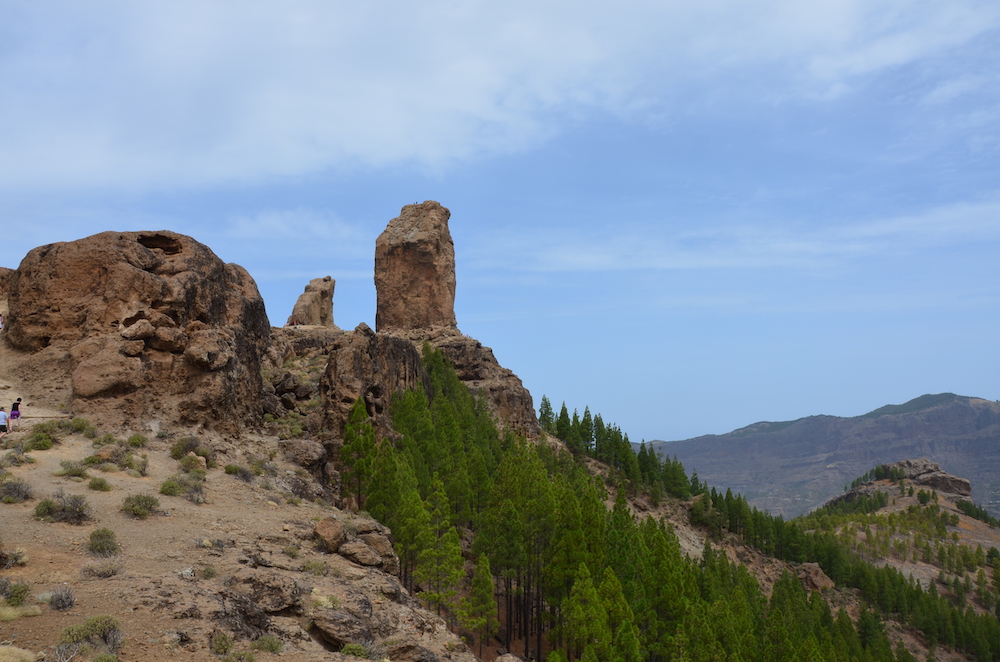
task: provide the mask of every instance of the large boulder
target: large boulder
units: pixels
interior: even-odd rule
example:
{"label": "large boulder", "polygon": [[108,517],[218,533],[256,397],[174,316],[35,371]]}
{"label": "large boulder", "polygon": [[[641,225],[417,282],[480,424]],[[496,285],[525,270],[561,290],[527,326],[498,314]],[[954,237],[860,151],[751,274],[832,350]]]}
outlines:
{"label": "large boulder", "polygon": [[304,293],[299,296],[287,321],[287,325],[303,325],[322,326],[335,328],[333,313],[333,298],[336,282],[330,275],[322,278],[312,279],[306,287]]}
{"label": "large boulder", "polygon": [[157,425],[199,425],[231,433],[261,420],[261,358],[270,340],[270,329],[256,284],[241,266],[223,263],[209,248],[189,237],[167,231],[150,232],[105,232],[72,242],[45,245],[29,252],[10,280],[8,341],[22,353],[23,371],[34,376],[24,388],[38,392],[71,384],[66,399],[73,414],[98,417],[104,425],[133,426],[137,420]]}
{"label": "large boulder", "polygon": [[377,293],[376,327],[377,331],[414,329],[438,326],[456,327],[454,307],[456,286],[454,245],[448,226],[450,211],[433,200],[422,203],[403,206],[400,216],[391,220],[376,242],[375,263],[375,282]]}

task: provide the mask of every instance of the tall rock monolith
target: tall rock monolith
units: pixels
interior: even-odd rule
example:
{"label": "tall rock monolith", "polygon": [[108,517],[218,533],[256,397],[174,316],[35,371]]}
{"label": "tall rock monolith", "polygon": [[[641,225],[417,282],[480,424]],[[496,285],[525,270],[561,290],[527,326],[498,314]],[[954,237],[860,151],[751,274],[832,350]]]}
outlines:
{"label": "tall rock monolith", "polygon": [[377,293],[376,331],[401,331],[434,327],[456,327],[454,307],[456,286],[454,245],[448,226],[450,211],[433,200],[404,206],[399,216],[391,220],[376,242],[374,276]]}

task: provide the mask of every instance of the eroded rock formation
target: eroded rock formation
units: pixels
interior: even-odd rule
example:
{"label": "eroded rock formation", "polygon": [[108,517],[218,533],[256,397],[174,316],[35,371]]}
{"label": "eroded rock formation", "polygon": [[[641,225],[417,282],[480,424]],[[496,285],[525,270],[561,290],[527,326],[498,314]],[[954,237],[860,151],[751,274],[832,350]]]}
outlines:
{"label": "eroded rock formation", "polygon": [[187,236],[165,231],[153,232],[105,232],[79,240],[46,245],[30,251],[10,280],[8,341],[24,354],[24,368],[38,372],[39,382],[69,384],[68,403],[73,414],[99,417],[104,425],[134,425],[137,421],[154,425],[195,424],[230,432],[259,423],[261,395],[260,361],[271,337],[262,299],[253,280],[241,266],[223,263],[209,248]]}
{"label": "eroded rock formation", "polygon": [[333,299],[336,282],[331,276],[320,278],[312,279],[297,300],[287,321],[287,325],[312,325],[336,328],[333,315]]}
{"label": "eroded rock formation", "polygon": [[422,366],[420,354],[411,342],[394,336],[375,332],[363,323],[352,332],[337,340],[330,351],[328,364],[320,383],[320,391],[325,402],[324,425],[336,435],[342,434],[354,401],[359,397],[363,397],[378,434],[385,437],[391,428],[388,409],[393,395],[412,388],[429,389],[429,379]]}
{"label": "eroded rock formation", "polygon": [[399,216],[391,220],[376,242],[375,261],[375,283],[377,291],[376,329],[380,331],[403,330],[441,326],[456,327],[454,304],[456,287],[454,246],[448,226],[450,211],[433,200],[422,203],[404,206]]}

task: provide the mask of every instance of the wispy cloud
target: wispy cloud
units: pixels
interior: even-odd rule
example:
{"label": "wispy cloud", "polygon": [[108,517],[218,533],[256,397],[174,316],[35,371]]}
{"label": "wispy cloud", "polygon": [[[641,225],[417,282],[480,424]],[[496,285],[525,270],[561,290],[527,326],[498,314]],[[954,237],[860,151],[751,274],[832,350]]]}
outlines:
{"label": "wispy cloud", "polygon": [[[0,186],[16,189],[62,186],[155,187],[254,180],[332,169],[406,162],[434,165],[478,155],[524,150],[559,132],[566,122],[592,111],[659,116],[681,103],[703,103],[721,90],[754,98],[834,97],[848,93],[855,78],[948,51],[1000,25],[1000,8],[987,0],[905,2],[901,0],[781,0],[674,3],[634,0],[625,3],[569,2],[464,3],[442,0],[409,5],[382,1],[350,4],[308,0],[289,5],[181,1],[168,3],[5,3],[0,9]],[[752,83],[730,87],[733,76]]]}
{"label": "wispy cloud", "polygon": [[1000,202],[962,203],[933,208],[918,214],[830,225],[761,223],[689,229],[689,225],[680,230],[651,218],[648,222],[593,231],[539,230],[526,235],[519,231],[506,234],[493,234],[471,249],[471,264],[475,269],[504,271],[567,272],[791,268],[810,269],[836,267],[874,256],[897,255],[950,246],[1000,241]]}

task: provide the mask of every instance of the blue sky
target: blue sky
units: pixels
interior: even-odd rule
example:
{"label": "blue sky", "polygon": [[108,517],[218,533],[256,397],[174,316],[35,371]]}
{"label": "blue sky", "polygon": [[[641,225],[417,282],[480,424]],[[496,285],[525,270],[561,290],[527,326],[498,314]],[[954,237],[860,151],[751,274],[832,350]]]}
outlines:
{"label": "blue sky", "polygon": [[902,1],[888,0],[758,0],[486,3],[477,1],[369,2],[8,2],[0,5],[0,263],[14,268],[32,247],[109,230],[168,229],[192,235],[255,276],[273,324],[282,324],[308,279],[328,275],[336,278],[335,320],[343,328],[374,322],[374,239],[405,204],[434,198],[451,209],[458,275],[456,310],[460,329],[482,341],[540,397],[601,413],[639,441],[725,432],[759,420],[785,420],[818,413],[851,416],[924,394],[948,391],[998,400],[1000,350],[1000,6],[994,0]]}

